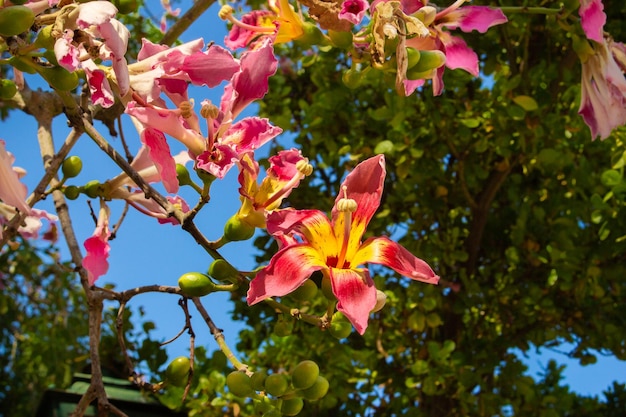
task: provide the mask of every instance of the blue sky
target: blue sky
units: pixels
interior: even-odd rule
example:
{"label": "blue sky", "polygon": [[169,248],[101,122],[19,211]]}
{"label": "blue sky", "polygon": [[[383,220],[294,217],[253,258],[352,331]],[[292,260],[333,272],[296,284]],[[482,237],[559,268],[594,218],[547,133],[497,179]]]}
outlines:
{"label": "blue sky", "polygon": [[[130,209],[128,216],[115,240],[111,241],[110,270],[97,284],[112,283],[119,289],[154,284],[176,285],[179,275],[191,271],[206,271],[211,261],[210,257],[186,234],[177,227],[157,224],[155,220]],[[529,375],[536,376],[552,357],[567,365],[565,382],[575,391],[588,395],[599,395],[615,380],[626,382],[626,362],[600,356],[597,364],[584,367],[560,354],[544,351],[540,354],[530,353],[526,363],[530,366]],[[32,118],[19,112],[13,112],[11,118],[1,125],[0,137],[6,141],[8,150],[16,154],[16,165],[27,169],[26,183],[31,191],[43,172],[37,148],[36,127]],[[225,220],[238,210],[239,201],[237,191],[236,172],[232,171],[223,181],[217,181],[213,184],[209,206],[196,218],[199,228],[211,239],[219,238]],[[183,325],[183,316],[177,304],[178,297],[166,294],[139,296],[131,302],[131,306],[143,306],[148,318],[157,324],[156,336],[165,340],[175,335]],[[82,136],[72,154],[93,156],[83,158],[84,169],[80,176],[69,183],[79,185],[93,179],[105,180],[121,171],[105,158],[97,158],[101,152],[87,136]],[[207,308],[219,327],[224,329],[227,342],[234,347],[240,324],[232,322],[229,317],[230,306],[226,294],[211,294],[204,299]],[[214,5],[203,20],[197,23],[182,38],[186,41],[201,37],[207,42],[213,40],[219,45],[223,43],[225,24],[216,17],[219,5]],[[79,241],[83,241],[93,233],[94,226],[85,198],[81,197],[70,206]],[[226,246],[221,253],[242,271],[253,267],[254,250],[249,243],[236,243]],[[217,348],[205,325],[196,316],[193,322],[197,337],[196,343],[212,350]],[[57,145],[63,141],[68,131],[64,117],[58,117],[54,125],[54,138]],[[184,336],[166,348],[172,357],[185,354],[189,340]],[[218,104],[222,91],[220,86],[211,91],[202,89],[194,96],[197,104],[207,97]],[[138,139],[132,126],[126,124],[125,131],[128,141],[137,147]],[[112,222],[121,214],[121,204],[112,204]],[[198,196],[183,187],[181,195],[188,198],[191,204]],[[51,208],[51,201],[46,201],[40,208]],[[119,148],[119,139],[111,139],[112,144]]]}

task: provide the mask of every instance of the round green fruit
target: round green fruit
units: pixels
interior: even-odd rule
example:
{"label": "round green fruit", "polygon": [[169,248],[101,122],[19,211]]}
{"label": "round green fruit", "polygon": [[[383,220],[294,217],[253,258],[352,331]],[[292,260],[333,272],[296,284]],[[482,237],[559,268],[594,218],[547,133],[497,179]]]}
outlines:
{"label": "round green fruit", "polygon": [[253,395],[254,392],[251,379],[246,373],[239,371],[232,371],[226,378],[226,384],[230,392],[234,395],[240,397],[247,397]]}
{"label": "round green fruit", "polygon": [[65,178],[72,178],[78,176],[82,169],[82,161],[80,157],[76,156],[70,156],[63,162],[62,167],[62,172]]}
{"label": "round green fruit", "polygon": [[352,330],[352,323],[345,321],[334,321],[333,319],[328,330],[331,335],[332,336],[338,339],[343,339],[347,337],[351,334]]}
{"label": "round green fruit", "polygon": [[25,6],[19,5],[11,6],[0,9],[0,35],[7,37],[18,35],[28,30],[34,24],[35,16],[33,10]]}
{"label": "round green fruit", "polygon": [[215,287],[209,277],[204,274],[197,272],[189,272],[184,274],[179,278],[178,283],[181,290],[184,295],[190,297],[202,297],[212,292]]}
{"label": "round green fruit", "polygon": [[229,241],[241,241],[250,239],[254,235],[255,227],[250,225],[245,222],[236,214],[225,223],[224,229],[224,238]]}
{"label": "round green fruit", "polygon": [[271,395],[278,397],[282,395],[287,391],[289,384],[287,379],[285,375],[281,374],[271,374],[265,379],[264,386],[266,392]]}
{"label": "round green fruit", "polygon": [[294,397],[296,398],[291,398],[283,401],[281,407],[281,411],[283,415],[288,416],[295,416],[299,414],[302,410],[304,405],[303,399],[298,397]]}
{"label": "round green fruit", "polygon": [[306,389],[311,387],[316,381],[319,374],[319,367],[314,361],[310,360],[304,360],[297,365],[294,369],[292,373],[292,385],[297,389]]}
{"label": "round green fruit", "polygon": [[322,376],[318,376],[315,383],[310,387],[300,392],[305,399],[312,401],[318,400],[322,398],[327,394],[329,387],[329,383],[327,379]]}
{"label": "round green fruit", "polygon": [[91,198],[95,198],[101,195],[102,193],[102,184],[97,180],[93,180],[86,183],[83,187],[83,191],[87,196]]}
{"label": "round green fruit", "polygon": [[174,359],[167,367],[165,372],[165,376],[166,382],[174,386],[181,387],[185,387],[188,381],[188,376],[191,368],[191,364],[189,358],[184,356],[182,356]]}
{"label": "round green fruit", "polygon": [[48,50],[52,50],[57,39],[53,37],[52,34],[53,25],[51,24],[42,28],[37,35],[34,43],[38,48],[42,48]]}

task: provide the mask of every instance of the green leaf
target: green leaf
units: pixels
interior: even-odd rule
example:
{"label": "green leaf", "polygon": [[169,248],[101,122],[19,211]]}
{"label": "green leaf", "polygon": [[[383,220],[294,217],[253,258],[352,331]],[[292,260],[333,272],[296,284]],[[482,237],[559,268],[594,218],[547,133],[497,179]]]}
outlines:
{"label": "green leaf", "polygon": [[536,101],[532,97],[524,95],[520,95],[513,98],[513,101],[523,109],[527,112],[533,111],[538,109],[538,105]]}

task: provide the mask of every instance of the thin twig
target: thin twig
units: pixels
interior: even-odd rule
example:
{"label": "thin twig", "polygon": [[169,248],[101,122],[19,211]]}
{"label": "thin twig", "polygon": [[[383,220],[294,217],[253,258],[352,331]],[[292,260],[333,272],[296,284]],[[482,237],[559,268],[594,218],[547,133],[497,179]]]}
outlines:
{"label": "thin twig", "polygon": [[215,3],[215,0],[197,0],[189,10],[173,24],[163,36],[160,43],[162,44],[171,46],[189,27],[193,23],[212,5]]}

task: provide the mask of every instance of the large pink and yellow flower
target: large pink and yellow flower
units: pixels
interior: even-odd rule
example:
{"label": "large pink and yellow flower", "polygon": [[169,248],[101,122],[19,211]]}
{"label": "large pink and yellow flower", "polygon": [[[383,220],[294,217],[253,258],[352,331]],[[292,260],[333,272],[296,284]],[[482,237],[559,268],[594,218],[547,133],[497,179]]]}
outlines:
{"label": "large pink and yellow flower", "polygon": [[379,155],[361,163],[347,176],[335,201],[330,220],[323,212],[316,210],[299,210],[289,209],[274,211],[267,216],[267,230],[284,245],[274,256],[268,265],[260,271],[252,281],[247,296],[248,304],[253,305],[269,297],[287,295],[304,283],[314,271],[321,271],[330,280],[333,292],[338,301],[337,307],[351,322],[360,334],[365,333],[370,313],[376,305],[377,293],[368,269],[361,266],[369,263],[384,265],[403,275],[415,280],[436,284],[440,280],[427,263],[411,254],[407,249],[385,237],[374,237],[361,241],[367,225],[379,206],[386,173],[384,155]]}

